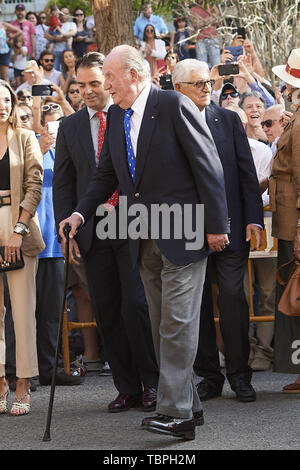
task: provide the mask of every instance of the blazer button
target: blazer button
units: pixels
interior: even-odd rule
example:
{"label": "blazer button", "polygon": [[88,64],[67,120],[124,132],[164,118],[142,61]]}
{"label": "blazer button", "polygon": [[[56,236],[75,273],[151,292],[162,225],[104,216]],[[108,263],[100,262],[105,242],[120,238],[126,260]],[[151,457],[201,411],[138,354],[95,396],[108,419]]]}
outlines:
{"label": "blazer button", "polygon": [[140,197],[140,193],[135,193],[135,197],[138,198]]}

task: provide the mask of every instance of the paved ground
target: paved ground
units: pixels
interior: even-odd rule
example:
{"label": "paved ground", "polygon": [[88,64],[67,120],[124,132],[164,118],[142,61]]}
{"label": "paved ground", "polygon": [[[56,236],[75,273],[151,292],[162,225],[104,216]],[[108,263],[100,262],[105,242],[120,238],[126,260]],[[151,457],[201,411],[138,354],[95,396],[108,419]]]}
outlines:
{"label": "paved ground", "polygon": [[[300,448],[300,395],[288,396],[281,393],[282,386],[292,381],[296,377],[268,372],[254,373],[253,383],[257,391],[257,399],[255,403],[242,404],[236,401],[227,383],[222,397],[204,403],[205,425],[197,429],[197,435],[195,441],[182,441],[172,437],[155,434],[140,429],[140,423],[145,414],[135,409],[124,413],[110,414],[106,411],[108,402],[116,396],[111,377],[87,376],[83,385],[75,387],[56,387],[51,430],[51,442],[42,442],[46,424],[50,387],[40,387],[32,395],[32,411],[28,416],[15,418],[8,415],[0,416],[0,449],[15,450],[54,450],[97,450],[107,451],[126,450],[133,451],[142,450],[151,451],[155,450],[179,452],[185,450],[195,451],[205,449],[218,450],[257,449],[267,450],[271,449],[294,450]],[[13,399],[12,393],[9,400]]]}

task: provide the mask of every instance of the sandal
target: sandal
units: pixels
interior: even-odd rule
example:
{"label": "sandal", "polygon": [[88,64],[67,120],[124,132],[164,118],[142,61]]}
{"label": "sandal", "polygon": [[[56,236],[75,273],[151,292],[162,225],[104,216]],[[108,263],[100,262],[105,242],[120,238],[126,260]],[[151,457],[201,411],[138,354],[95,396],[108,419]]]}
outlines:
{"label": "sandal", "polygon": [[15,400],[12,405],[12,407],[10,413],[13,416],[20,416],[28,414],[30,411],[30,403],[25,403],[21,402],[28,396],[31,396],[31,392],[29,388],[21,398],[15,398]]}
{"label": "sandal", "polygon": [[7,411],[7,401],[9,393],[9,388],[7,388],[7,390],[1,395],[0,396],[0,414],[5,414]]}

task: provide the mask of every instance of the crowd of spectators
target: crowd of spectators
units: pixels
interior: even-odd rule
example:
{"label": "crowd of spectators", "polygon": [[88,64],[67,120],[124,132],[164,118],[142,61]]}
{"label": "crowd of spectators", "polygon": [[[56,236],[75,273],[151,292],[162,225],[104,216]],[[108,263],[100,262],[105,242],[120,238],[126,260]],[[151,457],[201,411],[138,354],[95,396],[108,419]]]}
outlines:
{"label": "crowd of spectators", "polygon": [[[34,131],[39,143],[39,152],[43,155],[44,179],[42,190],[42,201],[37,211],[46,248],[39,255],[40,263],[36,277],[37,298],[36,311],[38,355],[31,375],[37,375],[37,360],[39,364],[40,385],[50,384],[52,362],[54,354],[57,323],[49,321],[49,304],[43,297],[47,294],[53,303],[51,310],[56,320],[60,309],[60,292],[63,280],[63,256],[57,238],[52,205],[52,182],[57,128],[53,124],[89,106],[83,97],[77,80],[76,65],[95,46],[95,29],[92,21],[88,24],[84,10],[78,6],[71,14],[67,7],[51,6],[49,12],[26,12],[24,4],[16,4],[16,19],[10,23],[2,21],[0,12],[0,78],[11,85],[17,97],[16,107],[22,128]],[[269,238],[272,215],[266,182],[272,174],[272,165],[278,149],[277,143],[294,118],[293,111],[297,111],[300,102],[299,98],[291,97],[287,77],[278,72],[279,86],[275,89],[266,73],[263,58],[259,58],[249,34],[241,35],[235,34],[228,49],[219,47],[218,32],[218,7],[205,7],[204,1],[197,1],[190,11],[190,17],[174,17],[174,27],[170,33],[163,18],[153,13],[151,3],[144,4],[133,26],[135,45],[144,61],[153,85],[162,89],[174,89],[176,76],[176,91],[181,91],[182,84],[192,88],[185,93],[202,111],[201,94],[209,93],[210,106],[225,109],[238,114],[248,141],[261,190],[262,203],[265,209],[264,227]],[[263,322],[249,328],[250,353],[248,363],[253,371],[274,369],[280,372],[299,373],[299,368],[281,360],[274,364],[274,346],[283,344],[278,338],[288,330],[291,344],[300,332],[299,321],[289,325],[286,318],[285,330],[274,332],[274,322]],[[264,256],[253,257],[251,263],[255,314],[262,316],[276,315],[276,320],[282,316],[277,309],[276,280],[277,258],[267,249]],[[91,331],[83,333],[84,343],[80,364],[90,371],[109,373],[109,365],[101,345],[101,334]],[[70,283],[81,322],[95,318],[86,280],[75,277],[75,284]],[[18,402],[12,414],[27,414],[29,410],[28,382],[22,380],[17,387]],[[209,281],[212,294],[214,316],[222,316],[222,304],[219,300],[218,275],[212,272]],[[230,346],[223,341],[222,330],[217,325],[217,339],[220,363],[225,366]],[[57,384],[76,385],[82,380],[75,375],[68,377],[63,371],[63,364],[60,356]],[[190,59],[209,65],[209,80],[194,79],[196,69]],[[200,382],[199,395],[202,400],[221,394],[221,389],[212,387],[213,380],[204,390]],[[189,80],[177,79],[176,64],[181,63],[189,68]],[[7,394],[4,383],[0,382],[0,413],[5,412]],[[244,286],[247,302],[250,307],[249,272],[247,265],[244,271]],[[294,384],[285,388],[286,393],[300,393],[300,374]],[[7,367],[6,373],[11,385],[15,374],[13,365]],[[285,249],[288,254],[280,258],[283,263],[294,253],[289,244]],[[45,85],[45,95],[35,94],[36,85]],[[296,206],[299,228],[299,183],[298,179],[298,201]],[[294,83],[294,90],[300,87],[300,74]],[[47,287],[47,276],[51,276],[56,281]],[[299,56],[292,69],[300,71]],[[290,234],[282,238],[287,244],[292,242]],[[299,149],[297,149],[297,169],[299,178]],[[299,248],[295,244],[295,256],[299,258]],[[26,371],[18,377],[29,377]],[[47,333],[43,327],[48,321]],[[7,312],[10,304],[6,301]]]}

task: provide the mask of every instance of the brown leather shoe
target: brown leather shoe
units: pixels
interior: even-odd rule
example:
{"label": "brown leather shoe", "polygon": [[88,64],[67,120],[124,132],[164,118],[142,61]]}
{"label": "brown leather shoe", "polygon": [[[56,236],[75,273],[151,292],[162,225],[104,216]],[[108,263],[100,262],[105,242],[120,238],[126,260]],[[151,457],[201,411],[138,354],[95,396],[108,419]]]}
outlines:
{"label": "brown leather shoe", "polygon": [[289,384],[283,387],[283,393],[290,394],[300,394],[300,383],[296,382]]}
{"label": "brown leather shoe", "polygon": [[158,414],[156,417],[146,418],[142,421],[142,427],[147,430],[153,432],[161,433],[170,435],[188,440],[192,440],[195,439],[195,422],[193,418],[189,420],[171,417],[162,414]]}
{"label": "brown leather shoe", "polygon": [[119,393],[115,400],[108,404],[108,411],[111,412],[120,412],[129,410],[131,408],[141,407],[141,396],[139,395],[135,396]]}
{"label": "brown leather shoe", "polygon": [[154,387],[146,387],[144,390],[142,398],[142,407],[143,411],[154,411],[156,407],[157,393],[157,389]]}

